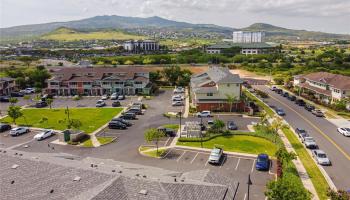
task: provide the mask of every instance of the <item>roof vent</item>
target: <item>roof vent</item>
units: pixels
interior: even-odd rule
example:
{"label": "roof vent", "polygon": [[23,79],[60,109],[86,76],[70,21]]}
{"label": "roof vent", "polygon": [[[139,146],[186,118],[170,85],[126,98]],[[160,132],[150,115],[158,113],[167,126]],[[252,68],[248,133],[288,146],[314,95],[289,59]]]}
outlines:
{"label": "roof vent", "polygon": [[16,164],[14,164],[14,166],[13,164],[11,168],[14,169],[16,169],[20,166]]}
{"label": "roof vent", "polygon": [[148,191],[143,189],[139,191],[139,194],[147,195]]}
{"label": "roof vent", "polygon": [[82,178],[78,176],[74,176],[76,177],[72,180],[75,181],[79,182],[81,179]]}
{"label": "roof vent", "polygon": [[11,184],[14,184],[16,182],[13,180],[12,179]]}

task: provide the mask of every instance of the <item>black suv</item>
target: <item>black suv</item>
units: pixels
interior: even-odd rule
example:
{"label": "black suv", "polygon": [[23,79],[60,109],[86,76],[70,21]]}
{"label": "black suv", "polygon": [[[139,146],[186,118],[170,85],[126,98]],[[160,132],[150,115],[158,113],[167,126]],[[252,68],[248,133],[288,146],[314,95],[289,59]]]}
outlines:
{"label": "black suv", "polygon": [[0,102],[9,102],[10,101],[10,97],[6,96],[0,96]]}
{"label": "black suv", "polygon": [[0,132],[3,132],[11,129],[11,126],[8,124],[1,124],[0,122]]}
{"label": "black suv", "polygon": [[301,106],[305,106],[306,102],[305,104],[305,101],[301,99],[298,99],[294,102],[298,105]]}
{"label": "black suv", "polygon": [[112,107],[120,107],[121,105],[122,104],[118,101],[116,101],[112,103]]}
{"label": "black suv", "polygon": [[288,92],[284,92],[283,95],[283,97],[287,97],[288,98],[289,97],[289,93]]}
{"label": "black suv", "polygon": [[108,125],[109,128],[112,129],[126,129],[127,127],[124,123],[117,121],[111,121]]}
{"label": "black suv", "polygon": [[287,97],[290,101],[295,101],[296,100],[296,96],[292,95],[291,95]]}
{"label": "black suv", "polygon": [[305,107],[306,110],[311,112],[311,111],[315,109],[315,106],[308,104],[306,104]]}
{"label": "black suv", "polygon": [[19,92],[11,92],[10,95],[12,97],[22,97],[25,95],[23,93]]}
{"label": "black suv", "polygon": [[283,90],[281,89],[276,89],[275,92],[279,94],[283,94]]}
{"label": "black suv", "polygon": [[129,126],[133,126],[131,125],[133,124],[128,121],[124,119],[120,118],[114,118],[110,121],[112,122],[117,121],[122,123],[129,127]]}
{"label": "black suv", "polygon": [[298,135],[300,138],[308,137],[309,136],[306,130],[300,128],[296,128],[295,131]]}

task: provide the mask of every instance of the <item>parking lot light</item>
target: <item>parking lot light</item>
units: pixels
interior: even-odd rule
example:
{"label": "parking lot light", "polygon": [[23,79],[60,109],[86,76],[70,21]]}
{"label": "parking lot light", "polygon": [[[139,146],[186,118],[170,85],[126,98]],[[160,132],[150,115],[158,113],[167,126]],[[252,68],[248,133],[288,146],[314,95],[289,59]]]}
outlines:
{"label": "parking lot light", "polygon": [[182,128],[181,130],[181,124],[182,112],[180,112],[182,111],[178,112],[178,114],[180,118],[179,122],[180,134],[180,138],[181,136],[181,132]]}
{"label": "parking lot light", "polygon": [[252,185],[252,180],[251,182],[250,174],[248,174],[248,179],[247,184],[248,188],[247,195],[247,200],[251,199],[250,198],[250,185]]}

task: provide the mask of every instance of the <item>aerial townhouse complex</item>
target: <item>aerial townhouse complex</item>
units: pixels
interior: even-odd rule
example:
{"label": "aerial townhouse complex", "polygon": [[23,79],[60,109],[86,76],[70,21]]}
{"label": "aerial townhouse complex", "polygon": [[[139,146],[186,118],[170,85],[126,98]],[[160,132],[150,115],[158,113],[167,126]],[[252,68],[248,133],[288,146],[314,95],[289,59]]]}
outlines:
{"label": "aerial townhouse complex", "polygon": [[66,68],[53,72],[53,77],[48,82],[47,92],[51,94],[62,96],[79,95],[99,96],[100,95],[116,93],[126,95],[147,94],[151,93],[152,85],[149,79],[149,72],[143,68],[139,67],[119,68],[76,68]]}

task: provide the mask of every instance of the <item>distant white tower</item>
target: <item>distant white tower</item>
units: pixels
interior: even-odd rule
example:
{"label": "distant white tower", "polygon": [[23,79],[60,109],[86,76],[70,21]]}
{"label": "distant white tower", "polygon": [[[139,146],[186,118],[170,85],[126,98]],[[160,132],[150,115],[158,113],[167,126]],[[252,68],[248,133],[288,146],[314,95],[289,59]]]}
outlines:
{"label": "distant white tower", "polygon": [[259,43],[264,42],[265,34],[265,32],[252,32],[240,31],[236,31],[234,32],[233,33],[233,43]]}

